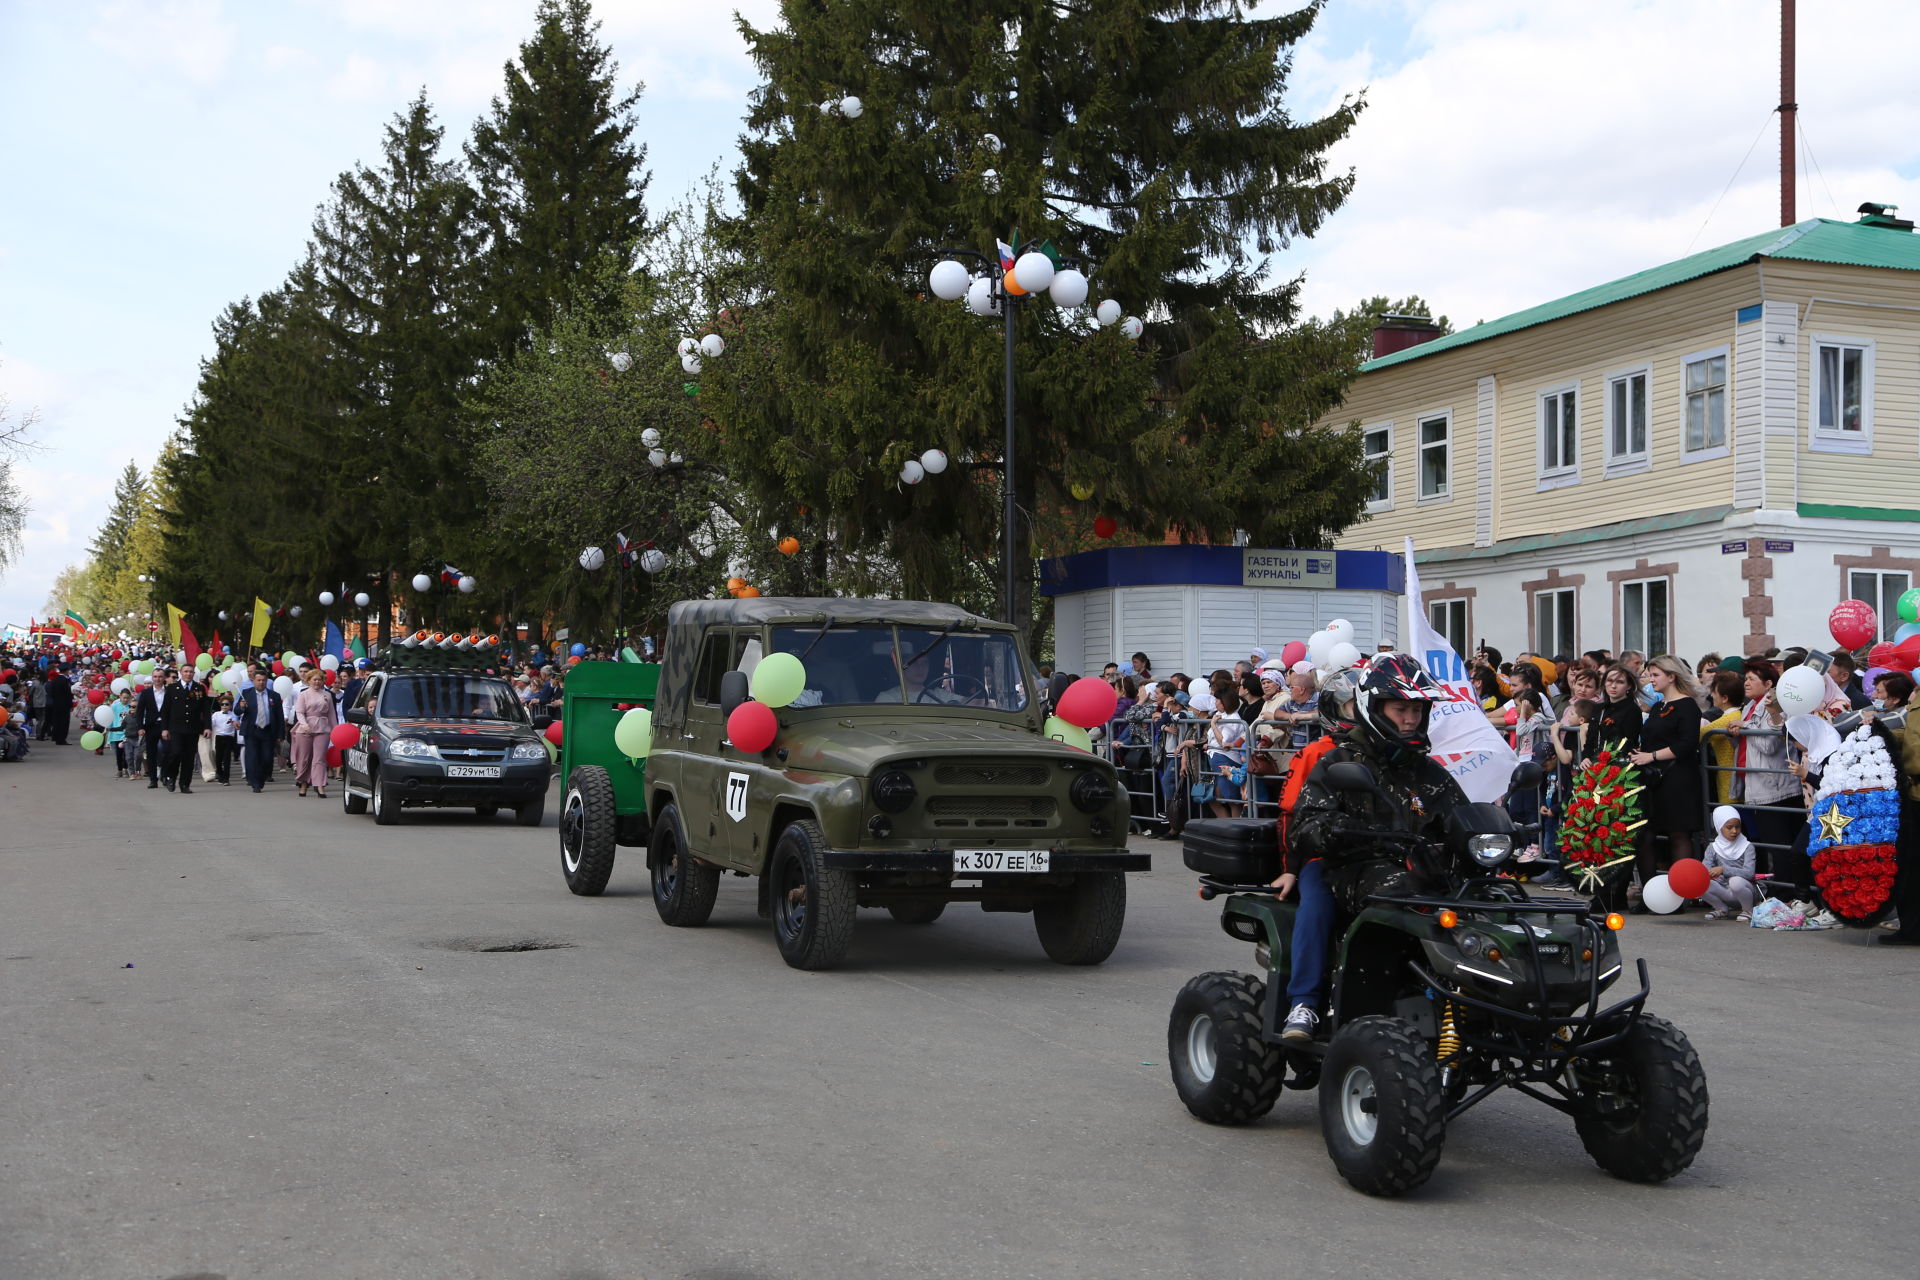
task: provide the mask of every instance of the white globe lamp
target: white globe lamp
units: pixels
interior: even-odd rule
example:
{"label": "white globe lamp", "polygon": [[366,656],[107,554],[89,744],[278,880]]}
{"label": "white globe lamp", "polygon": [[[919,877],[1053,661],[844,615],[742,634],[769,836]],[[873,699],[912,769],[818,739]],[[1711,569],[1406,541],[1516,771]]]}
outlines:
{"label": "white globe lamp", "polygon": [[1069,268],[1057,273],[1048,288],[1049,293],[1055,303],[1064,308],[1077,308],[1085,302],[1089,292],[1089,283],[1084,274],[1077,270]]}
{"label": "white globe lamp", "polygon": [[580,553],[578,560],[582,569],[591,572],[599,570],[605,564],[605,554],[602,548],[595,546],[588,546]]}
{"label": "white globe lamp", "polygon": [[413,589],[417,592],[425,592],[429,590],[432,584],[432,580],[427,574],[421,573],[414,576],[411,581]]}
{"label": "white globe lamp", "polygon": [[1108,299],[1103,301],[1097,306],[1095,314],[1098,322],[1102,327],[1110,326],[1120,321],[1124,310],[1116,300]]}
{"label": "white globe lamp", "polygon": [[983,317],[991,317],[1000,314],[999,300],[994,295],[991,281],[984,278],[972,280],[967,290],[967,306],[973,314]]}
{"label": "white globe lamp", "polygon": [[462,575],[457,582],[457,588],[463,594],[472,594],[477,588],[476,579],[470,575]]}
{"label": "white globe lamp", "polygon": [[928,475],[937,475],[942,473],[947,469],[948,463],[947,455],[939,449],[929,449],[922,454],[919,461],[924,473]]}
{"label": "white globe lamp", "polygon": [[937,298],[949,301],[958,300],[966,294],[971,282],[970,274],[962,263],[949,259],[937,263],[930,272],[928,279],[930,289]]}
{"label": "white globe lamp", "polygon": [[1014,281],[1027,293],[1037,293],[1048,289],[1055,277],[1056,270],[1051,259],[1041,252],[1030,252],[1020,256],[1013,269]]}
{"label": "white globe lamp", "polygon": [[706,335],[700,340],[699,347],[701,352],[708,358],[718,358],[724,353],[726,344],[724,338],[715,332]]}

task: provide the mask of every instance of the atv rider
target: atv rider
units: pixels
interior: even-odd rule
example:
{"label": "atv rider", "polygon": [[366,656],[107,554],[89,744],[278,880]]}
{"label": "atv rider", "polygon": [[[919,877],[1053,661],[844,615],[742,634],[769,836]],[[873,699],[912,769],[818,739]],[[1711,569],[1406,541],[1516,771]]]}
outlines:
{"label": "atv rider", "polygon": [[[1430,755],[1429,721],[1432,704],[1452,696],[1408,654],[1378,657],[1357,679],[1349,718],[1342,719],[1337,704],[1331,711],[1333,746],[1315,760],[1286,826],[1284,874],[1273,883],[1283,898],[1297,885],[1302,895],[1291,938],[1290,1009],[1282,1030],[1282,1039],[1301,1041],[1313,1039],[1327,993],[1327,970],[1337,903],[1356,914],[1372,893],[1416,891],[1403,843],[1373,843],[1340,833],[1344,829],[1416,832],[1437,838],[1447,813],[1468,800],[1457,784]],[[1390,804],[1373,795],[1335,790],[1326,777],[1330,765],[1347,761],[1368,764]]]}

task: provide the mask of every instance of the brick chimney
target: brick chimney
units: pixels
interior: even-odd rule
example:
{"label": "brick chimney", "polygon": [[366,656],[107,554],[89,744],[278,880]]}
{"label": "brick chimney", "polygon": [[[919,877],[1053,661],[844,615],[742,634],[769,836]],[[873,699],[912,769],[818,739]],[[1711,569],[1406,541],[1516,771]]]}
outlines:
{"label": "brick chimney", "polygon": [[1380,358],[1432,340],[1442,335],[1439,326],[1429,317],[1387,313],[1381,317],[1372,334],[1372,358]]}

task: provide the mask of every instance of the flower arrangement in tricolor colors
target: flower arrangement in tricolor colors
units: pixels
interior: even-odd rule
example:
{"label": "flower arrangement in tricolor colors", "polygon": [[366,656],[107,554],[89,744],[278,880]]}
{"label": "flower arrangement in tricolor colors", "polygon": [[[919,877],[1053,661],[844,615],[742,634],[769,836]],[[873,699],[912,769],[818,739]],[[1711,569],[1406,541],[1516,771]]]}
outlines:
{"label": "flower arrangement in tricolor colors", "polygon": [[1827,758],[1810,815],[1809,849],[1816,882],[1829,909],[1845,923],[1864,926],[1879,918],[1889,906],[1896,875],[1896,850],[1899,820],[1895,770],[1885,743],[1866,725],[1851,733]]}
{"label": "flower arrangement in tricolor colors", "polygon": [[1600,884],[1606,871],[1632,861],[1636,831],[1643,825],[1638,798],[1643,789],[1638,768],[1631,764],[1624,742],[1617,742],[1602,749],[1593,760],[1582,764],[1575,772],[1557,833],[1564,865],[1590,892]]}

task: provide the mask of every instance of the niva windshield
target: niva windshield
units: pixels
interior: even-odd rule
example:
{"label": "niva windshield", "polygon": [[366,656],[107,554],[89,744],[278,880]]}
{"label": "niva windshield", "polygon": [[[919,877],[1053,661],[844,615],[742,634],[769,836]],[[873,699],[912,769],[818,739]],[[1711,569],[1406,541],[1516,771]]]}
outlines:
{"label": "niva windshield", "polygon": [[391,676],[380,696],[380,713],[387,718],[474,719],[526,722],[524,706],[509,685],[496,678],[449,674]]}
{"label": "niva windshield", "polygon": [[827,628],[774,628],[772,650],[800,656],[806,671],[806,687],[792,705],[796,707],[859,704],[899,704],[965,707],[998,711],[1023,711],[1029,701],[1013,636],[1003,632],[946,631],[941,629],[838,624]]}

